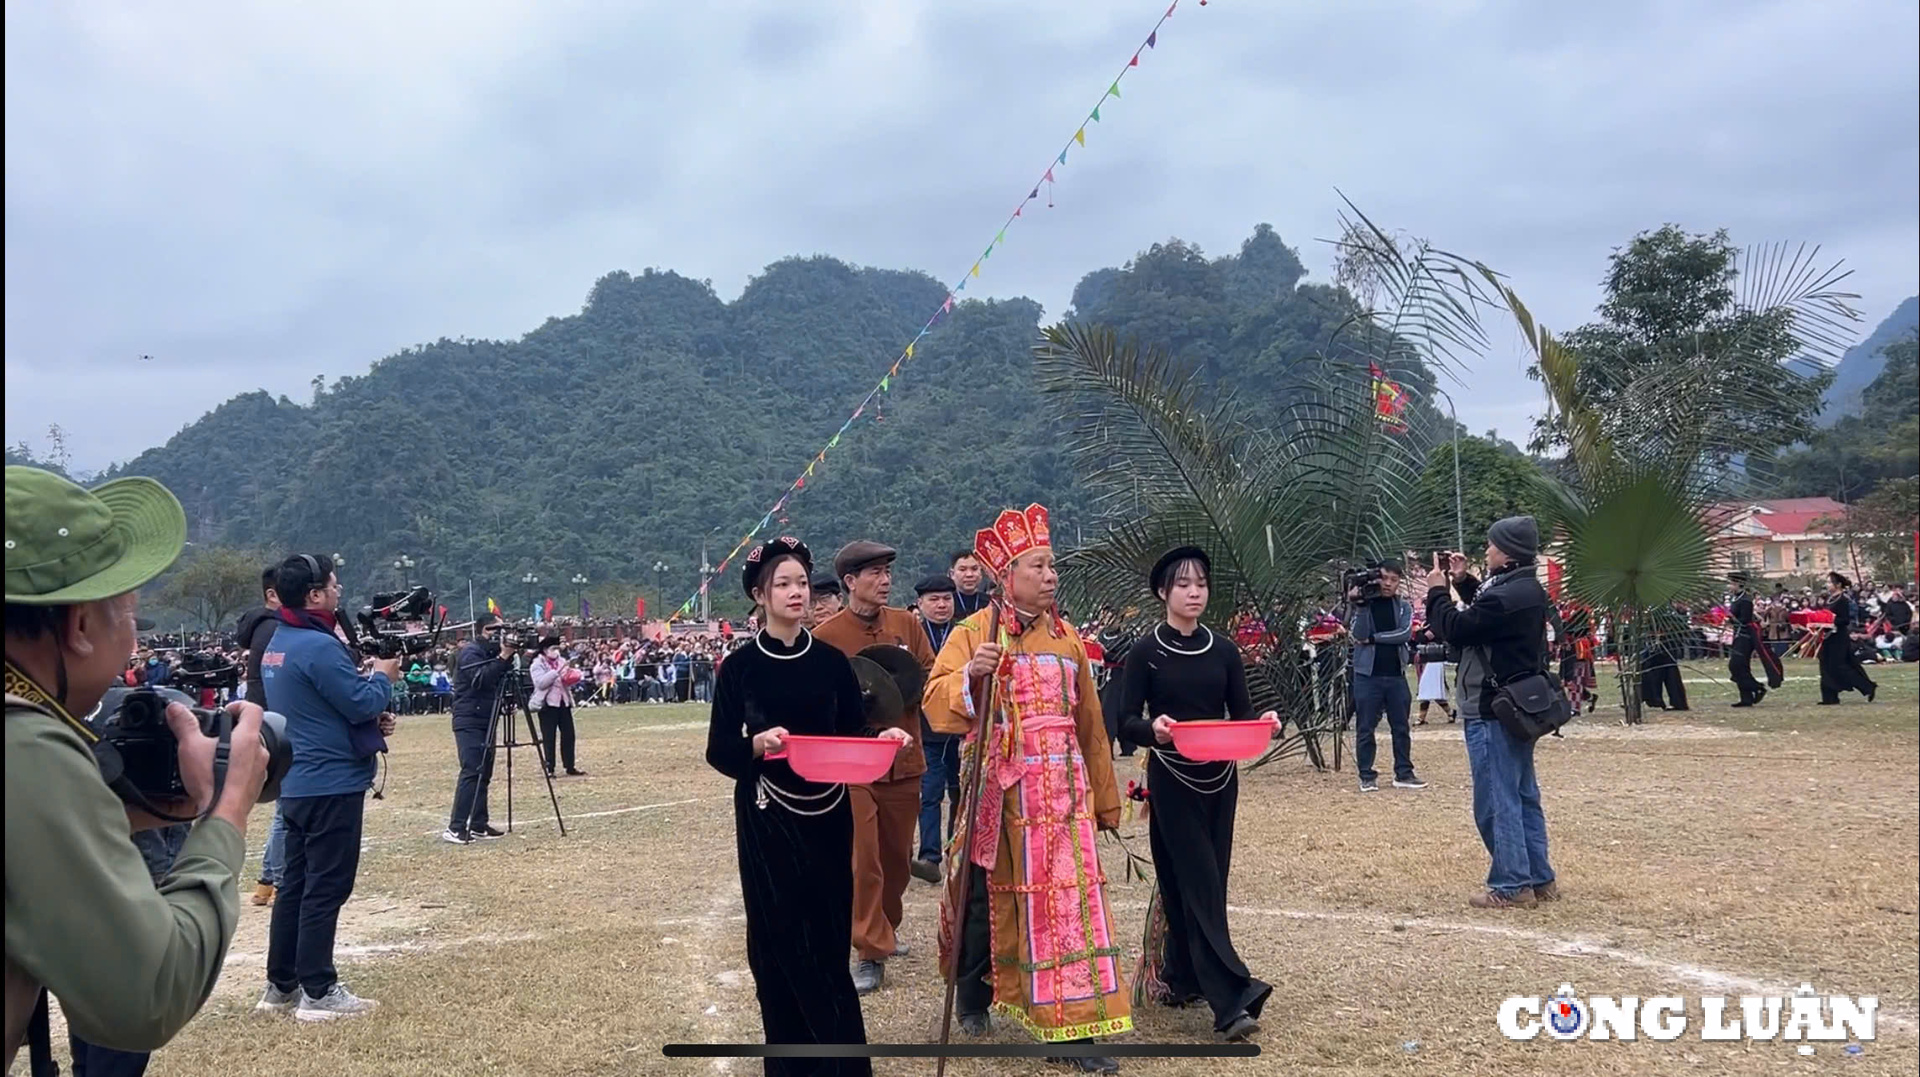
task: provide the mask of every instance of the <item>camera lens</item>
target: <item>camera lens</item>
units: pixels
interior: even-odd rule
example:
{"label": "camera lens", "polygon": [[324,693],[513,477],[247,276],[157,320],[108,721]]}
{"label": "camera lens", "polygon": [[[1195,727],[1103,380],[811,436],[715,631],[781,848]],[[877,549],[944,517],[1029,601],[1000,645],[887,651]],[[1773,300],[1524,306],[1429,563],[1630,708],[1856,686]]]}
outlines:
{"label": "camera lens", "polygon": [[258,798],[259,802],[270,802],[278,798],[282,781],[290,768],[293,753],[290,741],[286,735],[286,719],[277,712],[266,711],[261,724],[261,739],[268,752],[269,758],[265,783]]}
{"label": "camera lens", "polygon": [[[279,795],[281,783],[290,768],[293,753],[291,743],[286,734],[286,719],[277,712],[265,711],[260,728],[260,741],[269,754],[266,775],[257,803],[276,801]],[[225,713],[215,710],[195,710],[202,730],[207,736],[218,737]]]}

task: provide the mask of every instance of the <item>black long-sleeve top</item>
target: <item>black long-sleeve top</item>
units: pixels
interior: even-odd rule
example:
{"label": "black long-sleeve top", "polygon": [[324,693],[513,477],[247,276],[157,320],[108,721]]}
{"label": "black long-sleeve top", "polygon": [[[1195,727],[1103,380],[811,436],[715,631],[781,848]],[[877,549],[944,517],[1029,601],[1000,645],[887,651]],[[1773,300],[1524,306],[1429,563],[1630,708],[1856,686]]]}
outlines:
{"label": "black long-sleeve top", "polygon": [[458,651],[452,677],[453,697],[451,712],[452,724],[457,727],[484,725],[490,719],[498,696],[501,680],[511,663],[509,659],[501,657],[498,644],[482,639],[468,640]]}
{"label": "black long-sleeve top", "polygon": [[1730,605],[1729,618],[1737,631],[1747,628],[1755,619],[1754,607],[1751,597],[1744,593],[1735,595]]}
{"label": "black long-sleeve top", "polygon": [[1125,740],[1140,746],[1158,747],[1151,724],[1162,713],[1176,721],[1251,718],[1253,710],[1242,660],[1235,643],[1201,626],[1193,635],[1183,635],[1165,623],[1133,643],[1128,650],[1124,667],[1119,727]]}
{"label": "black long-sleeve top", "polygon": [[752,736],[777,726],[802,736],[868,736],[859,684],[848,659],[841,651],[803,632],[791,648],[764,632],[728,656],[716,677],[706,758],[711,767],[741,783],[751,783],[764,774],[792,792],[821,788],[794,775],[787,761],[758,759],[752,755]]}
{"label": "black long-sleeve top", "polygon": [[1852,601],[1844,591],[1830,596],[1827,605],[1828,610],[1834,614],[1834,633],[1846,634],[1854,624]]}

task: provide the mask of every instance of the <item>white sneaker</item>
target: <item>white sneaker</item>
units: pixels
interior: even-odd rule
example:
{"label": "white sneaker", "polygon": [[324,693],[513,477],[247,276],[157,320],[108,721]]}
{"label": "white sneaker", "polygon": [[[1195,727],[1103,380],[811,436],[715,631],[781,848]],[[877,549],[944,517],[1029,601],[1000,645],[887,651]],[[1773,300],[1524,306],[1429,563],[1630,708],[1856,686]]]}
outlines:
{"label": "white sneaker", "polygon": [[302,993],[302,999],[293,1013],[297,1020],[308,1022],[326,1021],[369,1014],[380,1005],[373,1000],[360,998],[351,993],[344,984],[337,981],[324,996],[316,999]]}
{"label": "white sneaker", "polygon": [[254,1009],[257,1014],[285,1014],[295,1009],[303,995],[298,987],[291,991],[283,991],[269,984]]}
{"label": "white sneaker", "polygon": [[450,828],[443,831],[441,838],[443,842],[455,844],[470,844],[475,840],[469,833],[462,831],[457,831]]}

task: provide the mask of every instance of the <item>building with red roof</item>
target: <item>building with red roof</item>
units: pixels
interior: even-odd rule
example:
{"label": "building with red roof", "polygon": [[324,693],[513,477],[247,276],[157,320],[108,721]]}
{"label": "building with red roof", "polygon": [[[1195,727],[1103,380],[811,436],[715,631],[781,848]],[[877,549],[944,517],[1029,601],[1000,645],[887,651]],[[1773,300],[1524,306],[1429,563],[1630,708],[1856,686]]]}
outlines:
{"label": "building with red roof", "polygon": [[1854,557],[1833,523],[1846,515],[1848,507],[1828,496],[1718,503],[1709,510],[1709,520],[1715,529],[1715,541],[1730,567],[1764,578],[1823,573],[1836,569],[1857,577]]}

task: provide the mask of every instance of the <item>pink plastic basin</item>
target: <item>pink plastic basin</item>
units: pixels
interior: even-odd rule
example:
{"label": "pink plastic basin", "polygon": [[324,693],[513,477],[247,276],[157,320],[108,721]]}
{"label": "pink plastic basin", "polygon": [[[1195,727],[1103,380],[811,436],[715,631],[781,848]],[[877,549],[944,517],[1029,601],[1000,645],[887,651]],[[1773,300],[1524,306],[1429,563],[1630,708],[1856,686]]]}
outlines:
{"label": "pink plastic basin", "polygon": [[895,740],[879,738],[791,735],[784,738],[784,750],[766,755],[766,759],[786,759],[796,774],[805,779],[819,783],[869,784],[884,777],[894,761],[901,743]]}
{"label": "pink plastic basin", "polygon": [[1242,761],[1257,757],[1268,748],[1278,723],[1274,718],[1244,721],[1210,720],[1179,721],[1171,724],[1172,744],[1180,754],[1194,761]]}

